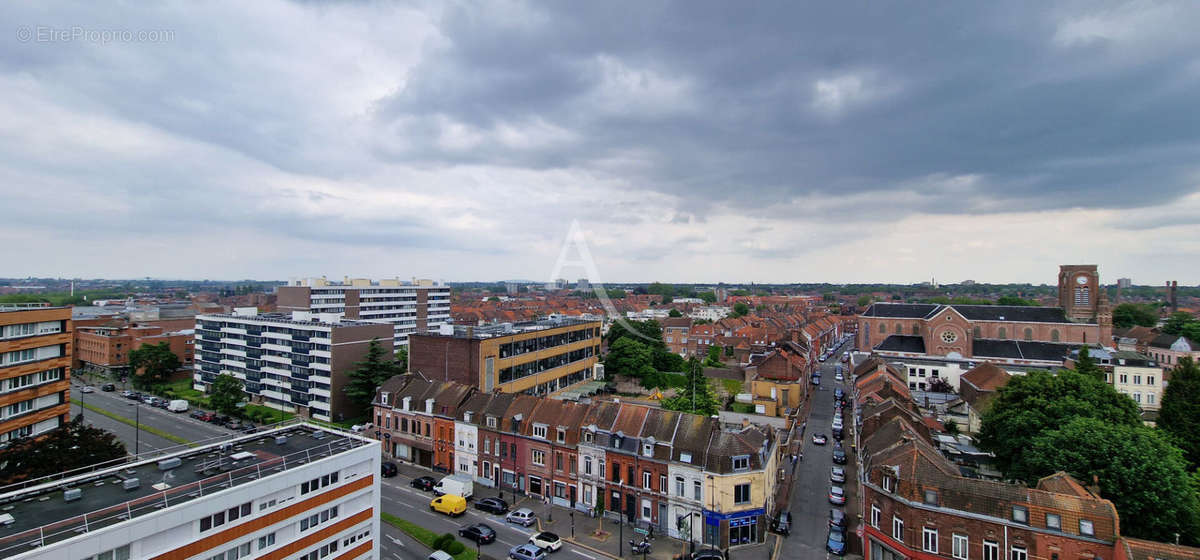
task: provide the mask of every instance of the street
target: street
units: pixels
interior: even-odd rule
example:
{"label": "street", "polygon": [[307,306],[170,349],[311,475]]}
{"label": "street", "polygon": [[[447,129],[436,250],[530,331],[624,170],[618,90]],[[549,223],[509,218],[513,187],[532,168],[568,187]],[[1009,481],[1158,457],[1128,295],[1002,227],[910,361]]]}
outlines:
{"label": "street", "polygon": [[[846,484],[847,506],[833,506],[828,499],[834,442],[831,427],[834,409],[833,390],[839,387],[848,392],[849,382],[835,382],[836,365],[840,363],[841,353],[852,348],[852,342],[846,342],[838,347],[835,353],[821,365],[821,384],[814,392],[803,443],[803,458],[796,467],[789,509],[793,517],[793,527],[778,555],[786,559],[834,558],[825,548],[830,510],[839,507],[845,511],[850,524],[847,531],[848,541],[852,541],[856,524],[855,514],[850,513],[856,491]],[[850,452],[851,436],[848,429],[844,443],[849,462],[844,466],[848,483],[853,482],[855,457]],[[827,445],[817,445],[812,442],[812,436],[818,432],[828,437]],[[843,414],[848,427],[852,423],[850,411]],[[843,364],[843,375],[849,380],[848,364]],[[856,550],[848,546],[848,551]]]}

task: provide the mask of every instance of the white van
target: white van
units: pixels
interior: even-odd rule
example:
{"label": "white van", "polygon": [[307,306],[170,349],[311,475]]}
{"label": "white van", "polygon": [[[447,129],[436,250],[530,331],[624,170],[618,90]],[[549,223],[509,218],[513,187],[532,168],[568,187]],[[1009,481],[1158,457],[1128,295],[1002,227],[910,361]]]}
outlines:
{"label": "white van", "polygon": [[168,404],[167,410],[178,413],[186,412],[189,408],[188,401],[180,399],[178,400],[171,400]]}
{"label": "white van", "polygon": [[432,489],[435,495],[439,496],[449,494],[460,496],[464,498],[470,498],[473,494],[473,479],[468,475],[457,474],[447,476],[437,483]]}

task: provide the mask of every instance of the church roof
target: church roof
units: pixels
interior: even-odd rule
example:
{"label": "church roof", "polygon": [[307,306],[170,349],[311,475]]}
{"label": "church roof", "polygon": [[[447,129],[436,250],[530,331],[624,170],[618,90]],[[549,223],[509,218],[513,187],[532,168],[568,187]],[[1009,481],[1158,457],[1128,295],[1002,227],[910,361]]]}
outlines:
{"label": "church roof", "polygon": [[937,304],[911,304],[889,303],[873,303],[861,316],[871,317],[892,318],[924,318],[933,315],[941,306]]}
{"label": "church roof", "polygon": [[971,321],[1039,322],[1044,323],[1073,323],[1066,316],[1065,311],[1059,307],[1019,306],[984,305],[960,305],[884,303],[874,303],[861,315],[865,317],[890,318],[928,318],[932,317],[947,307],[951,308]]}
{"label": "church roof", "polygon": [[915,353],[925,353],[925,345],[923,336],[913,335],[890,335],[885,340],[875,347],[876,350]]}
{"label": "church roof", "polygon": [[972,345],[972,352],[974,356],[981,358],[994,358],[1028,360],[1053,361],[1059,362],[1063,361],[1069,356],[1073,346],[1069,344],[1008,340],[984,339],[975,339]]}

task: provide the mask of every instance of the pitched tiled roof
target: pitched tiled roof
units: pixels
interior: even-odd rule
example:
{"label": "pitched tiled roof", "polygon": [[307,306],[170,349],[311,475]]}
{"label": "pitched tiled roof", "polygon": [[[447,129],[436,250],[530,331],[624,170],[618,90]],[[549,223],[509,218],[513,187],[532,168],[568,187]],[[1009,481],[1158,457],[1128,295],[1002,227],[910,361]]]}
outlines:
{"label": "pitched tiled roof", "polygon": [[1195,560],[1200,558],[1200,548],[1156,542],[1126,537],[1122,537],[1120,545],[1124,550],[1127,560]]}
{"label": "pitched tiled roof", "polygon": [[890,318],[924,318],[935,313],[942,306],[935,304],[911,304],[889,303],[874,303],[867,310],[863,312],[862,316],[867,317]]}
{"label": "pitched tiled roof", "polygon": [[1047,323],[1072,323],[1066,316],[1064,310],[1059,307],[981,305],[964,305],[952,304],[951,307],[969,320],[976,321],[1038,322]]}
{"label": "pitched tiled roof", "polygon": [[983,362],[963,374],[960,378],[961,381],[968,382],[975,388],[980,391],[994,391],[1005,384],[1011,376],[1008,372],[996,365],[990,362]]}
{"label": "pitched tiled roof", "polygon": [[649,407],[625,403],[621,407],[620,412],[611,430],[614,433],[620,433],[627,437],[637,437],[641,430],[649,411]]}

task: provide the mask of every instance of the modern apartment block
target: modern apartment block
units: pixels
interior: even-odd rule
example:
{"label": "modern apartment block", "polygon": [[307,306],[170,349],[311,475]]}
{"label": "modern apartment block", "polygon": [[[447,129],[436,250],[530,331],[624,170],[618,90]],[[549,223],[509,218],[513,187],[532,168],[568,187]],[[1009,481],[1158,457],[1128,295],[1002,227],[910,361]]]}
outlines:
{"label": "modern apartment block", "polygon": [[69,384],[72,348],[72,329],[70,307],[2,306],[0,310],[0,445],[22,437],[35,436],[56,428],[69,420]]}
{"label": "modern apartment block", "polygon": [[326,421],[335,421],[354,413],[342,389],[347,381],[347,375],[365,355],[372,340],[378,340],[389,356],[392,351],[392,326],[383,324],[344,320],[335,314],[319,314],[303,312],[259,314],[255,308],[237,308],[233,314],[200,315],[196,318],[194,387],[205,392],[218,375],[228,373],[241,380],[252,402]]}
{"label": "modern apartment block", "polygon": [[67,473],[24,483],[18,488],[0,488],[0,524],[0,557],[16,560],[236,559],[240,558],[330,560],[378,558],[380,443],[356,435],[300,423],[267,432],[226,440],[150,459],[79,473]]}
{"label": "modern apartment block", "polygon": [[410,336],[409,370],[420,372],[428,378],[441,381],[456,381],[488,392],[499,390],[503,392],[545,395],[593,378],[593,370],[600,356],[601,321],[561,318],[486,326],[443,325],[438,332]]}
{"label": "modern apartment block", "polygon": [[397,279],[382,279],[377,281],[345,278],[341,283],[331,282],[323,277],[288,281],[289,285],[278,287],[277,309],[282,312],[301,311],[342,314],[346,319],[394,325],[394,347],[407,346],[409,335],[438,329],[441,325],[450,323],[450,287],[428,280],[414,279],[410,282],[403,282]]}

